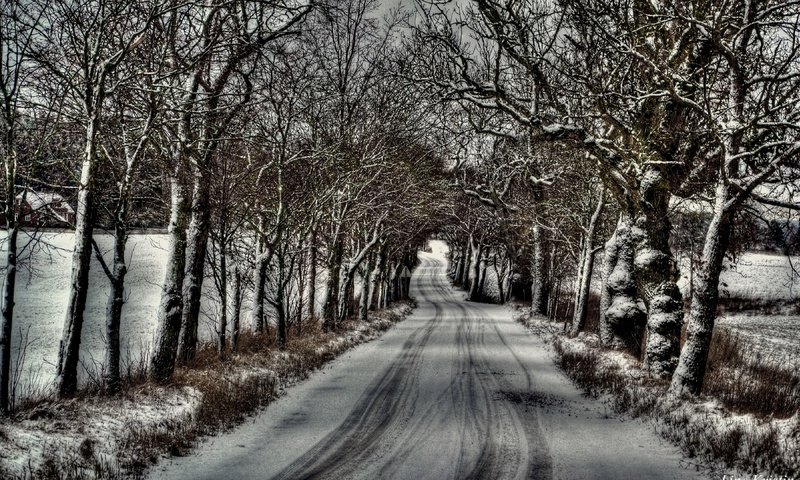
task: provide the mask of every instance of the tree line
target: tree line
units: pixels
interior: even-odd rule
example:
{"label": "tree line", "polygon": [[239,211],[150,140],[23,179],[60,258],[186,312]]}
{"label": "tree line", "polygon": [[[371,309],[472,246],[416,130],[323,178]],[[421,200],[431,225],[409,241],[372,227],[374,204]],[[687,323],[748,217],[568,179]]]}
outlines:
{"label": "tree line", "polygon": [[[733,1],[561,0],[476,0],[459,5],[419,0],[415,31],[416,63],[408,64],[401,75],[427,85],[457,106],[453,131],[469,132],[462,145],[464,215],[446,231],[452,245],[451,274],[457,283],[469,283],[469,297],[478,300],[487,265],[502,264],[497,270],[504,296],[514,282],[504,271],[524,272],[531,281],[532,312],[544,315],[562,288],[561,279],[570,278],[566,291],[573,296],[573,334],[585,329],[588,296],[595,256],[604,252],[598,332],[605,346],[639,354],[650,374],[670,381],[672,394],[697,394],[701,391],[719,300],[720,275],[726,255],[731,253],[755,217],[768,221],[786,219],[797,209],[800,166],[800,3],[792,1],[750,0]],[[690,297],[685,300],[677,284],[679,270],[674,249],[687,232],[674,229],[673,222],[692,229],[699,251]]]}
{"label": "tree line", "polygon": [[[216,319],[218,354],[222,358],[236,348],[240,332],[246,328],[285,345],[294,327],[299,334],[305,322],[320,320],[326,330],[336,330],[345,318],[356,313],[365,320],[368,312],[402,296],[399,273],[416,260],[413,253],[436,226],[450,196],[438,139],[426,127],[433,102],[408,82],[396,82],[391,72],[401,56],[397,27],[405,17],[399,11],[381,15],[374,0],[348,0],[319,4],[290,0],[267,1],[35,0],[4,3],[0,28],[4,186],[7,262],[4,272],[1,399],[3,412],[9,411],[9,375],[18,264],[20,230],[36,229],[21,216],[25,196],[36,189],[62,191],[76,206],[69,298],[58,356],[57,392],[62,398],[77,394],[79,353],[90,276],[94,256],[111,288],[106,311],[104,385],[109,394],[121,390],[120,328],[123,318],[131,226],[167,226],[166,268],[156,320],[157,330],[148,372],[153,382],[169,381],[177,365],[191,365],[198,351],[198,324],[204,278],[211,281],[218,297]],[[96,229],[114,235],[110,252],[97,246]],[[324,306],[315,310],[315,298],[325,296]],[[252,311],[247,325],[242,312]]]}
{"label": "tree line", "polygon": [[[220,357],[236,347],[244,304],[251,310],[249,329],[265,334],[273,322],[278,345],[318,315],[326,329],[335,330],[348,315],[382,306],[400,291],[395,279],[424,239],[435,232],[450,243],[450,274],[473,301],[486,300],[487,271],[497,279],[497,301],[527,295],[536,314],[546,314],[569,295],[574,335],[588,327],[592,277],[601,251],[603,268],[598,331],[605,346],[639,354],[652,375],[671,380],[674,394],[700,392],[719,299],[719,278],[726,254],[733,252],[746,220],[769,209],[797,211],[800,115],[800,2],[769,0],[658,2],[643,0],[472,0],[463,4],[418,0],[412,8],[389,8],[376,0],[262,1],[33,0],[4,6],[0,36],[2,56],[4,203],[8,249],[3,296],[2,397],[6,409],[19,229],[25,228],[16,200],[31,188],[72,186],[77,206],[69,304],[60,348],[58,390],[63,397],[76,393],[78,356],[91,259],[94,254],[111,286],[107,315],[106,385],[111,392],[119,390],[119,325],[123,320],[127,242],[131,226],[159,222],[168,226],[167,262],[149,374],[154,381],[168,381],[177,365],[191,363],[196,354],[203,279],[210,278],[218,293],[217,340]],[[677,248],[699,250],[689,299],[678,288]],[[101,252],[92,235],[96,227],[114,233],[113,251]],[[319,290],[325,300],[320,309],[313,308]]]}

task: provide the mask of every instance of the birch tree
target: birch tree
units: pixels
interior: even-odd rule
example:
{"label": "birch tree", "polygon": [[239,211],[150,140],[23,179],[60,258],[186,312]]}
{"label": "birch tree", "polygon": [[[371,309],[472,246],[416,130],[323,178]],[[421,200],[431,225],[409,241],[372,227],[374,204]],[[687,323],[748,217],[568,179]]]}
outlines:
{"label": "birch tree", "polygon": [[[8,416],[13,400],[11,396],[11,355],[20,249],[19,234],[25,224],[18,207],[25,202],[28,189],[20,180],[29,175],[59,119],[61,111],[61,102],[58,95],[46,96],[37,109],[35,99],[37,66],[32,57],[37,47],[36,31],[40,26],[41,12],[34,8],[29,9],[19,2],[10,2],[0,13],[0,133],[2,140],[0,146],[0,159],[3,177],[2,212],[6,225],[6,258],[3,282],[2,305],[2,325],[0,329],[0,414]],[[56,85],[53,92],[61,93]]]}
{"label": "birch tree", "polygon": [[[135,104],[134,96],[140,91],[126,97],[121,102],[110,104],[116,111],[116,124],[119,128],[119,137],[110,136],[112,129],[105,129],[105,134],[114,139],[110,143],[107,138],[100,142],[101,158],[109,163],[108,169],[116,180],[116,200],[110,213],[114,241],[110,262],[106,261],[97,243],[93,241],[93,245],[98,262],[110,283],[111,289],[106,309],[106,329],[105,333],[106,345],[104,381],[107,392],[116,394],[121,388],[120,365],[120,331],[123,306],[125,302],[125,279],[128,269],[126,254],[131,203],[137,183],[140,167],[145,155],[151,133],[157,120],[159,104],[156,96],[145,93],[139,111],[127,106]],[[123,86],[117,86],[118,92]]]}

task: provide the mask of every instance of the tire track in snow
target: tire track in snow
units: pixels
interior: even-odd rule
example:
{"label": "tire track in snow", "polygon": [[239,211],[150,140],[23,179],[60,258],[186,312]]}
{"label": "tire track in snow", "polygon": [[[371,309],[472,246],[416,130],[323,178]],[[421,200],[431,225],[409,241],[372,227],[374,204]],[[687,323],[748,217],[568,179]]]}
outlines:
{"label": "tire track in snow", "polygon": [[[275,477],[284,479],[319,478],[343,479],[352,477],[356,471],[364,469],[368,463],[375,462],[374,457],[380,457],[380,447],[388,430],[397,423],[404,423],[400,411],[413,411],[415,400],[413,389],[424,349],[433,332],[442,319],[441,305],[431,302],[436,310],[433,318],[412,333],[403,345],[401,353],[384,374],[369,386],[340,426],[318,443],[291,465]],[[435,287],[433,276],[426,276],[428,287]],[[431,301],[425,294],[424,301]]]}
{"label": "tire track in snow", "polygon": [[[442,432],[455,423],[457,452],[450,477],[457,479],[507,478],[550,478],[551,470],[546,442],[541,433],[535,408],[515,401],[517,389],[505,377],[505,373],[492,368],[492,357],[498,352],[488,350],[487,345],[503,345],[516,363],[515,374],[525,374],[528,389],[532,386],[531,374],[509,346],[499,329],[483,314],[480,305],[465,303],[447,283],[442,262],[427,257],[423,259],[418,287],[420,302],[434,307],[433,317],[410,334],[397,358],[364,392],[340,425],[274,478],[403,478],[410,463],[425,456],[442,441]],[[419,404],[419,383],[426,349],[433,334],[453,336],[445,340],[455,349],[450,360],[450,381],[434,400]]]}
{"label": "tire track in snow", "polygon": [[[526,397],[532,386],[532,375],[507,343],[496,323],[482,313],[483,308],[501,308],[496,306],[466,303],[456,298],[451,303],[461,311],[466,322],[464,330],[467,334],[461,342],[467,346],[473,372],[489,394],[483,397],[490,405],[485,439],[479,460],[469,472],[465,472],[459,478],[551,478],[552,468],[546,441],[539,426],[538,412],[535,407],[514,402],[508,393],[513,392]],[[511,355],[517,366],[513,372],[504,372],[493,365],[492,360],[497,359],[497,351],[487,351],[487,333],[496,335],[500,342]],[[516,375],[520,370],[525,377],[526,385],[521,389],[514,386],[506,377],[510,374]],[[451,297],[456,294],[451,290]]]}

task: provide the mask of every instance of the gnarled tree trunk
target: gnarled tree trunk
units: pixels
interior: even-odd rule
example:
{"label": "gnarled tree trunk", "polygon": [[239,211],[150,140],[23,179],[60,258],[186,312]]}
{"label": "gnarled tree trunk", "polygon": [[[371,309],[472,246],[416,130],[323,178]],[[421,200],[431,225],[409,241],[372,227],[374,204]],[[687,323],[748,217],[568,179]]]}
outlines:
{"label": "gnarled tree trunk", "polygon": [[634,262],[635,268],[635,277],[639,294],[647,307],[647,340],[645,348],[645,364],[650,373],[661,378],[670,378],[678,362],[680,335],[683,318],[683,302],[682,295],[677,285],[678,273],[677,265],[669,246],[671,227],[668,216],[669,191],[662,174],[656,170],[650,170],[645,174],[640,187],[643,197],[643,214],[638,216],[633,232],[636,241]]}
{"label": "gnarled tree trunk", "polygon": [[634,269],[634,251],[633,222],[629,213],[621,213],[615,232],[606,244],[605,253],[606,274],[605,272],[601,304],[601,315],[600,336],[604,345],[611,348],[626,349],[638,355],[640,350],[640,343],[646,320],[644,305],[638,300]]}

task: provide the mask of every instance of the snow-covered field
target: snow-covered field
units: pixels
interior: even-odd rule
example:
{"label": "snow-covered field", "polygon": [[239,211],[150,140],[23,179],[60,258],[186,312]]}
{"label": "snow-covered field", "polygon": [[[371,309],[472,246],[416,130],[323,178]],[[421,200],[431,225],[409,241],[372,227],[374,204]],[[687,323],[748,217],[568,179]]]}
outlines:
{"label": "snow-covered field", "polygon": [[[36,396],[51,388],[55,375],[59,344],[66,312],[74,235],[70,232],[45,232],[37,235],[36,242],[22,252],[18,277],[13,333],[12,372],[16,372],[16,397]],[[122,366],[123,374],[128,366],[146,360],[150,353],[156,327],[156,317],[166,265],[168,236],[162,233],[130,234],[127,247],[126,303],[123,308],[121,331]],[[81,346],[81,360],[83,367],[78,373],[84,379],[101,371],[105,350],[105,310],[110,291],[110,285],[97,260],[93,255],[90,273],[90,283]],[[203,291],[199,332],[201,341],[212,340],[216,335],[216,320],[219,310],[218,295],[207,267]],[[95,239],[109,262],[113,243],[113,236],[96,233]],[[324,283],[328,277],[326,271],[318,271],[316,309],[320,310],[324,301]],[[253,292],[245,290],[241,321],[247,326],[250,318],[250,301]],[[0,236],[0,262],[5,262],[4,231]],[[24,232],[19,239],[20,249],[31,240]],[[357,292],[361,285],[357,282]]]}
{"label": "snow-covered field", "polygon": [[[781,302],[800,302],[800,276],[793,272],[793,267],[800,269],[800,257],[788,257],[777,253],[747,252],[738,256],[734,262],[727,261],[720,279],[720,289],[721,297],[748,299]],[[685,295],[689,291],[689,269],[688,262],[684,259],[681,263],[681,278],[678,283]]]}
{"label": "snow-covered field", "polygon": [[774,361],[779,364],[793,363],[800,367],[800,316],[794,315],[740,315],[725,315],[716,323],[720,327],[728,328],[743,335],[752,346],[763,356]]}
{"label": "snow-covered field", "polygon": [[[54,378],[59,345],[68,298],[73,234],[48,232],[41,235],[37,246],[24,254],[17,284],[12,359],[12,369],[19,370],[18,397],[33,393],[49,386]],[[129,270],[126,279],[126,303],[123,309],[121,332],[123,372],[128,362],[136,362],[150,353],[155,329],[155,320],[166,264],[167,235],[163,234],[136,234],[129,237],[127,259]],[[81,370],[81,375],[97,371],[102,364],[104,356],[105,309],[109,294],[109,283],[97,261],[93,256],[90,274],[90,284],[81,347],[81,360],[86,370]],[[214,305],[212,300],[216,295],[212,283],[207,281],[204,287],[204,301],[199,335],[204,339],[210,339],[214,331]],[[114,239],[109,235],[96,235],[97,244],[105,251],[111,248]],[[20,241],[21,245],[27,242],[27,237]]]}
{"label": "snow-covered field", "polygon": [[[800,267],[800,258],[776,254],[756,252],[747,252],[738,257],[735,263],[728,263],[721,276],[720,295],[724,302],[725,297],[745,301],[752,301],[756,308],[746,312],[725,311],[716,325],[741,333],[760,354],[781,364],[788,362],[800,365],[800,293],[800,278],[794,272],[792,267]],[[684,267],[680,285],[688,294],[688,273]],[[760,311],[759,306],[770,305],[771,312]]]}

